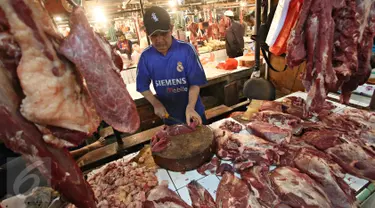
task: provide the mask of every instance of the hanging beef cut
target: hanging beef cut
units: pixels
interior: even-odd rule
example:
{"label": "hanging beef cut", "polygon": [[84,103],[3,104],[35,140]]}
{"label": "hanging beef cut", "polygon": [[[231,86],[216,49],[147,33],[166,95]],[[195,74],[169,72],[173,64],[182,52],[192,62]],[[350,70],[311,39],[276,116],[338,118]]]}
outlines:
{"label": "hanging beef cut", "polygon": [[89,92],[94,102],[95,107],[100,117],[113,127],[122,132],[127,132],[134,133],[138,128],[140,123],[135,104],[127,90],[121,76],[117,73],[122,69],[118,69],[112,59],[112,54],[110,48],[100,37],[93,32],[82,8],[75,8],[70,19],[71,27],[71,31],[68,37],[64,40],[60,46],[60,51],[77,66],[77,70],[81,73],[84,78]]}
{"label": "hanging beef cut", "polygon": [[303,76],[302,82],[305,88],[308,92],[305,109],[305,115],[310,111],[319,113],[326,98],[328,92],[336,92],[341,89],[341,102],[345,103],[349,103],[351,92],[366,82],[370,75],[371,70],[370,63],[371,51],[375,34],[375,2],[371,0],[338,0],[334,1],[320,0],[305,0],[303,3],[300,16],[293,31],[292,31],[288,41],[287,52],[287,63],[290,68],[297,66],[306,60],[306,69]]}
{"label": "hanging beef cut", "polygon": [[[81,143],[91,134],[97,130],[100,120],[104,120],[118,130],[126,132],[135,132],[139,126],[139,118],[134,104],[118,72],[122,67],[120,62],[112,63],[116,58],[109,44],[97,36],[90,28],[81,8],[75,8],[71,18],[71,26],[73,30],[68,39],[64,40],[55,27],[52,20],[44,9],[41,1],[29,0],[0,0],[0,86],[0,138],[8,148],[23,155],[28,162],[36,164],[41,173],[51,182],[52,187],[61,193],[65,198],[79,207],[96,207],[94,196],[90,187],[85,181],[81,172],[68,152],[65,147],[75,146]],[[87,48],[95,56],[87,57]],[[85,27],[83,31],[79,31],[76,27]],[[90,43],[74,40],[90,40]],[[79,58],[73,55],[79,53]]]}

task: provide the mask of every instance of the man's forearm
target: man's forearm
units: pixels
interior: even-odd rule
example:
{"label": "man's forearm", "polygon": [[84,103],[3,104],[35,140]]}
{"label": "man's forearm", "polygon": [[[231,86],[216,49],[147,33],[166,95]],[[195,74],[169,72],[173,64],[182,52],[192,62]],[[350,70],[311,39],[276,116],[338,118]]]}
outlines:
{"label": "man's forearm", "polygon": [[188,107],[196,108],[195,107],[199,94],[200,90],[200,87],[196,85],[192,85],[194,86],[190,86],[189,91],[189,100]]}
{"label": "man's forearm", "polygon": [[159,100],[154,96],[150,90],[146,90],[148,91],[145,91],[141,93],[154,107],[161,104]]}

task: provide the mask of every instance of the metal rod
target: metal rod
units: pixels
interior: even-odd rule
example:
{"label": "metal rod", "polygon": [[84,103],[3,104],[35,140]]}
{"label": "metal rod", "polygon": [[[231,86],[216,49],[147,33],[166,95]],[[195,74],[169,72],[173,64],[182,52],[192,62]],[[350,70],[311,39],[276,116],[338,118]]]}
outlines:
{"label": "metal rod", "polygon": [[[144,9],[142,0],[140,0],[140,5],[141,9],[142,19],[144,16]],[[150,40],[147,34],[146,33],[146,37],[148,44],[149,46],[150,44]]]}
{"label": "metal rod", "polygon": [[76,2],[72,0],[67,0],[69,4],[70,4],[74,7],[77,7],[78,6]]}
{"label": "metal rod", "polygon": [[120,132],[116,131],[118,130],[113,129],[115,137],[116,137],[116,142],[117,140],[118,145],[123,145],[123,140],[122,140]]}
{"label": "metal rod", "polygon": [[256,17],[255,30],[256,34],[255,49],[255,66],[254,70],[260,70],[260,50],[259,35],[259,29],[261,22],[261,17],[260,19],[261,13],[261,0],[256,0]]}

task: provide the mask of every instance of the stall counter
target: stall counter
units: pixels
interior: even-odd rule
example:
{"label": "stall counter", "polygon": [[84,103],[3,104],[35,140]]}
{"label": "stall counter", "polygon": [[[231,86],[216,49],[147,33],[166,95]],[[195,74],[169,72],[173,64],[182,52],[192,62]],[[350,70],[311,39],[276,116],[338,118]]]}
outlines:
{"label": "stall counter", "polygon": [[[188,171],[184,173],[169,171],[165,169],[159,168],[156,174],[158,178],[159,182],[168,181],[170,189],[177,193],[183,200],[189,204],[191,204],[191,202],[187,187],[187,184],[194,180],[198,181],[203,187],[207,189],[214,199],[216,198],[216,193],[221,177],[217,176],[214,174],[204,176],[198,173],[196,170]],[[362,202],[364,201],[375,192],[374,184],[373,184],[366,180],[358,178],[352,175],[346,174],[344,181],[349,184],[356,192],[357,201]],[[345,109],[353,108],[336,102],[329,101],[338,107],[334,111],[335,113],[339,113]],[[285,97],[294,96],[300,97],[306,99],[307,94],[303,92],[296,92],[279,99],[277,100],[280,101]],[[231,118],[226,118],[213,123],[209,126],[213,129],[218,128],[224,121],[229,119],[235,121]],[[85,155],[84,157],[92,159],[92,155],[98,155],[98,151],[99,152],[103,150],[99,149]],[[246,130],[242,130],[239,134],[249,134]],[[142,142],[145,142],[145,137],[140,136],[139,138],[142,138]],[[125,143],[129,138],[123,138]],[[232,163],[230,162],[222,161],[222,163]],[[234,174],[238,177],[240,177],[238,173]],[[156,133],[156,129],[152,131]],[[113,147],[117,144],[112,144]],[[150,137],[149,133],[146,134]],[[115,150],[115,147],[111,148]]]}

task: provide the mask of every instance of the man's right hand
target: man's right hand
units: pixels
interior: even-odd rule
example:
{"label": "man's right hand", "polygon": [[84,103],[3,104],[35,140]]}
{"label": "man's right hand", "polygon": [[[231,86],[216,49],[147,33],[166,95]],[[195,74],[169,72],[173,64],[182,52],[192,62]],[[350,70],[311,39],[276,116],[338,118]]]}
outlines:
{"label": "man's right hand", "polygon": [[155,105],[154,108],[154,113],[161,118],[164,118],[166,114],[167,115],[168,114],[167,111],[162,103],[159,103]]}

